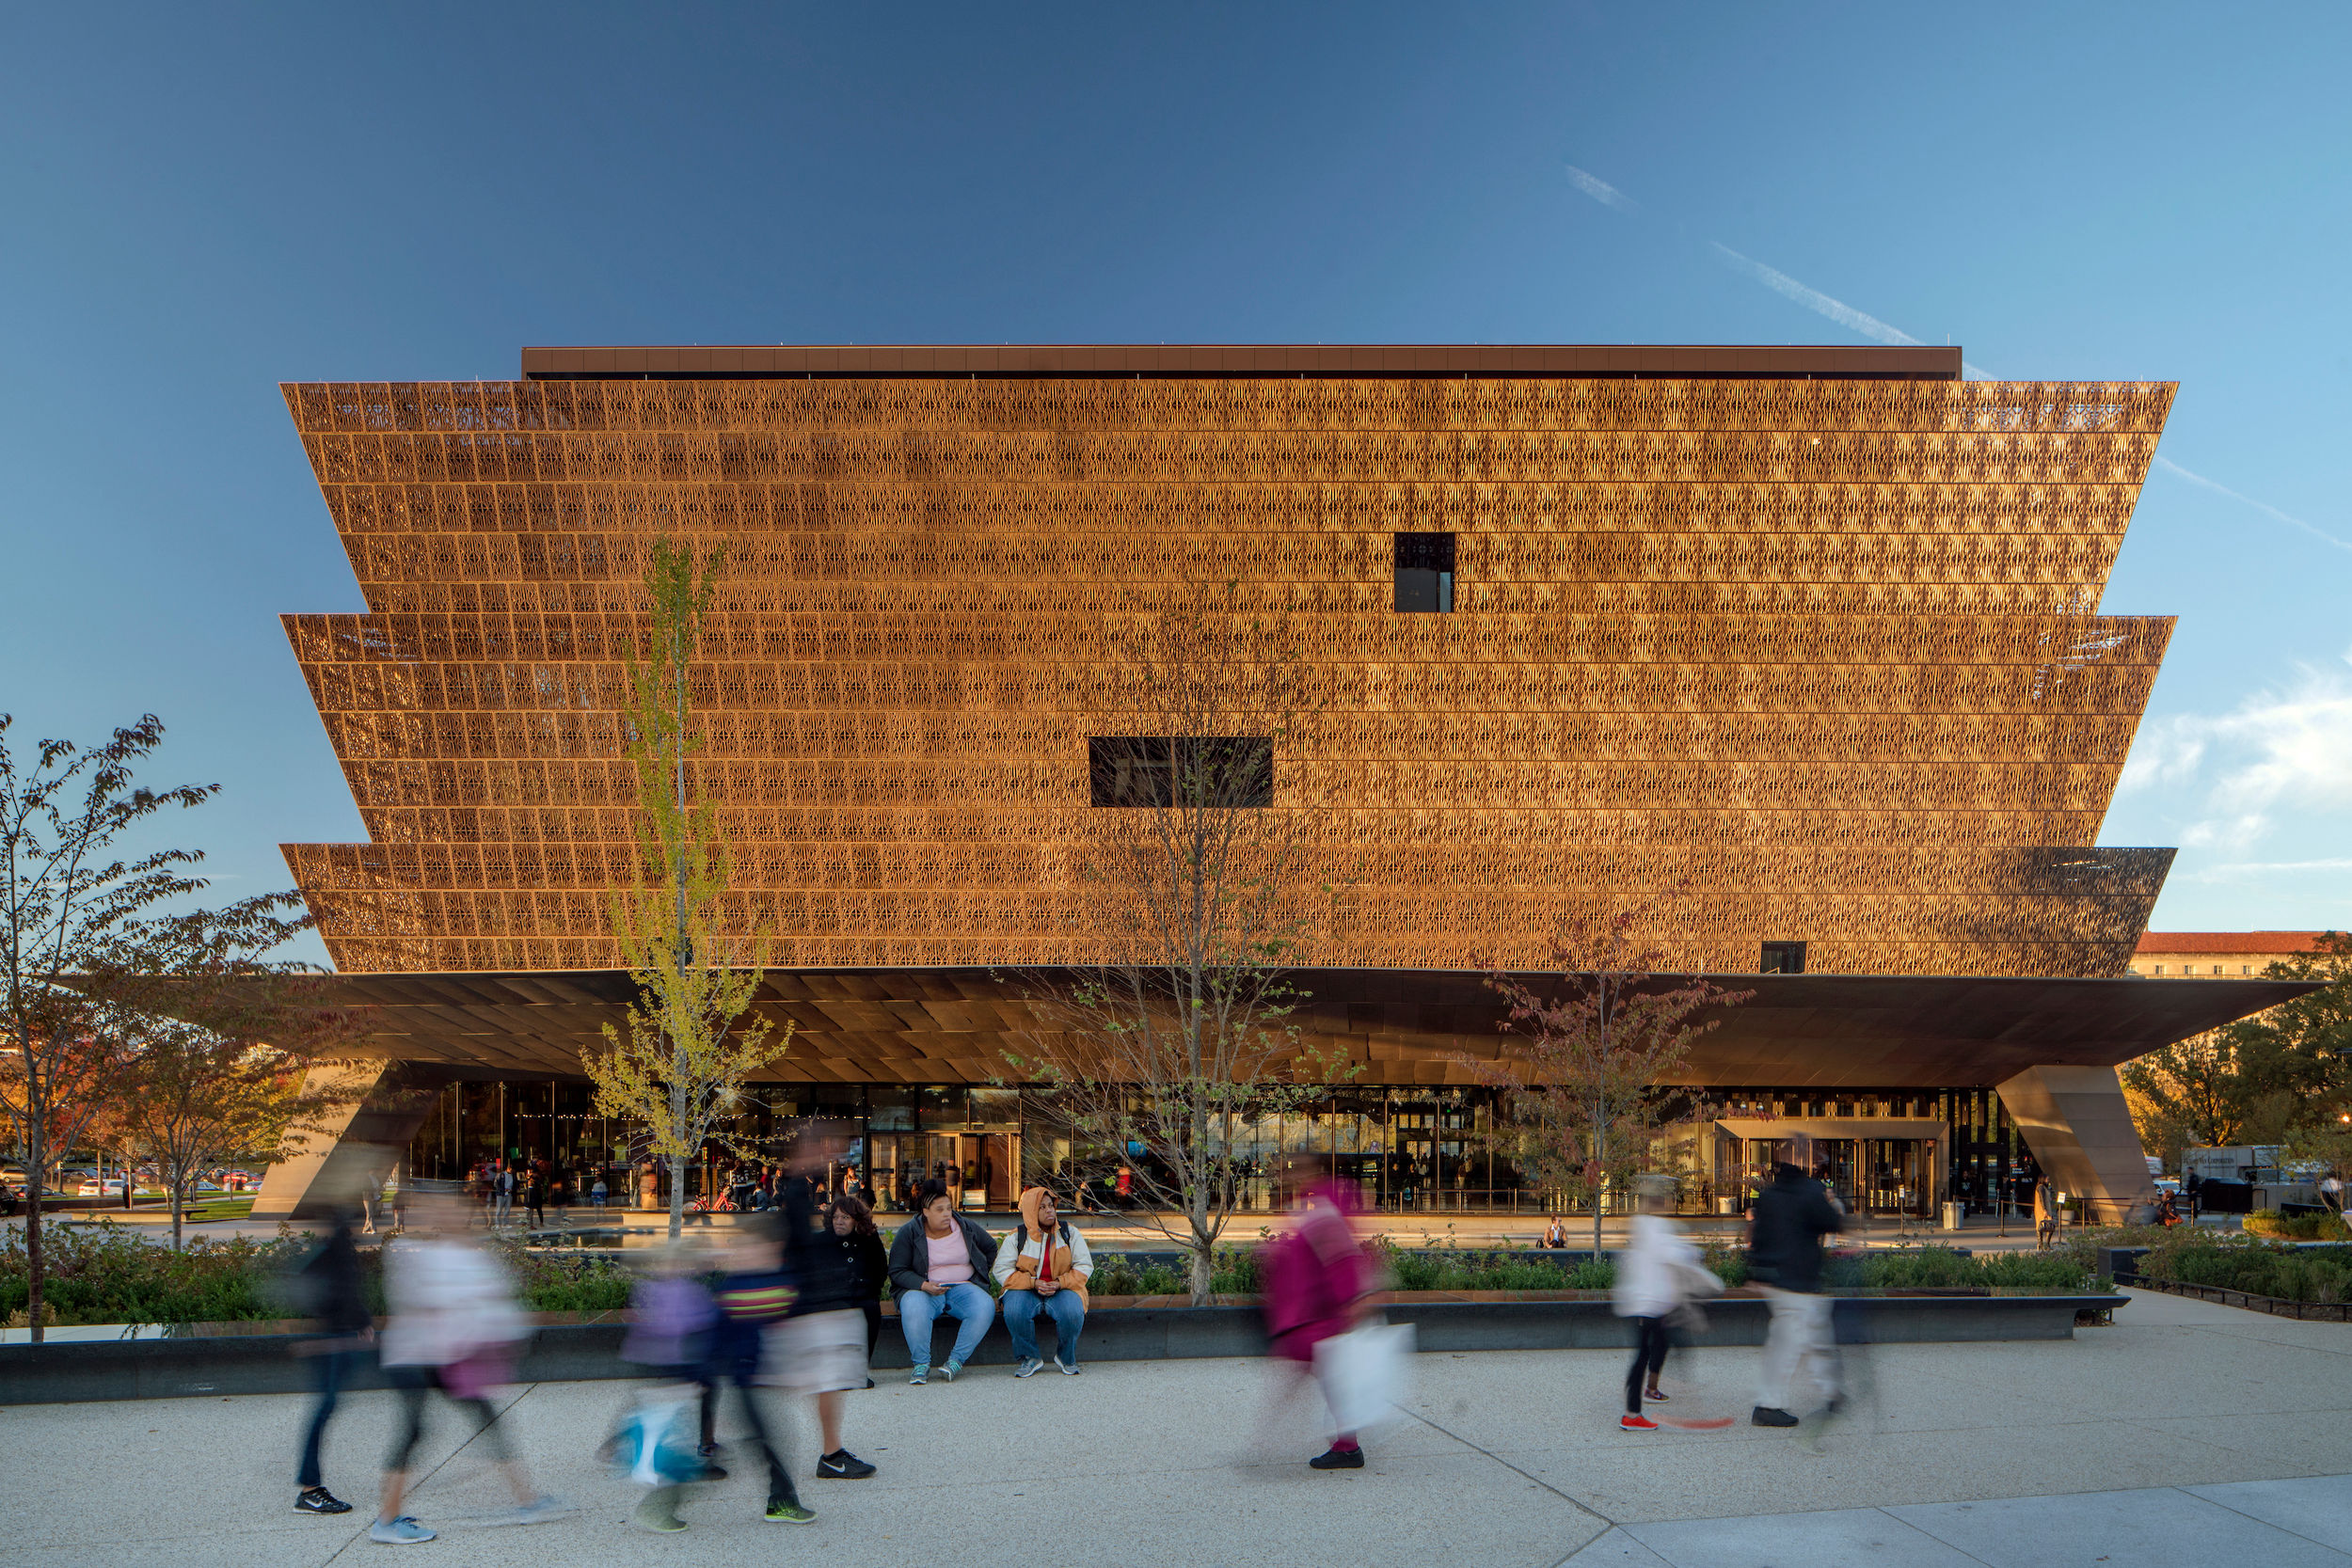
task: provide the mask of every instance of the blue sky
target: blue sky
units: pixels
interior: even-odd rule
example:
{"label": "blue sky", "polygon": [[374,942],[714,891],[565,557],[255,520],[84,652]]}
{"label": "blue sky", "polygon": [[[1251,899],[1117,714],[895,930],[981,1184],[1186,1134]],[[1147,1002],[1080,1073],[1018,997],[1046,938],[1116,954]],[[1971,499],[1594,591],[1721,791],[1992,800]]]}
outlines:
{"label": "blue sky", "polygon": [[511,377],[521,343],[1081,341],[1861,342],[1867,332],[1726,260],[1724,249],[1997,376],[2179,380],[2164,460],[2147,487],[2104,608],[2182,619],[2105,842],[2183,845],[2158,928],[2298,928],[2352,924],[2352,323],[2345,300],[2352,11],[2342,8],[1396,7],[1098,8],[412,7],[11,8],[0,24],[0,690],[22,742],[159,712],[172,730],[157,779],[219,781],[222,800],[173,827],[234,893],[285,885],[275,844],[362,835],[275,617],[363,608],[278,395],[279,380]]}

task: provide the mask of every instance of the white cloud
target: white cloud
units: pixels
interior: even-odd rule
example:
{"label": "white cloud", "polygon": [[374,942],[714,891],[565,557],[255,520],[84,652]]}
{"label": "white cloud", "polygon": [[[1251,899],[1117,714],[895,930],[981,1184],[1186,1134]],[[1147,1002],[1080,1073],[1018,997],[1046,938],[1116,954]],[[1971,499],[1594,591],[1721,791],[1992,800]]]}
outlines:
{"label": "white cloud", "polygon": [[[2270,832],[2276,809],[2285,807],[2352,812],[2352,679],[2340,671],[2306,667],[2296,687],[2281,695],[2265,689],[2249,696],[2233,711],[2222,715],[2181,715],[2144,726],[2120,779],[2120,790],[2205,784],[2191,819],[2180,834],[2181,847],[2246,849]],[[2325,862],[2270,863],[2269,869],[2316,869]],[[2264,863],[2247,862],[2209,872],[2264,869]]]}
{"label": "white cloud", "polygon": [[2304,861],[2263,863],[2253,862],[2227,863],[2207,867],[2196,874],[2194,879],[2202,882],[2217,882],[2265,879],[2280,875],[2352,872],[2352,858],[2329,858]]}

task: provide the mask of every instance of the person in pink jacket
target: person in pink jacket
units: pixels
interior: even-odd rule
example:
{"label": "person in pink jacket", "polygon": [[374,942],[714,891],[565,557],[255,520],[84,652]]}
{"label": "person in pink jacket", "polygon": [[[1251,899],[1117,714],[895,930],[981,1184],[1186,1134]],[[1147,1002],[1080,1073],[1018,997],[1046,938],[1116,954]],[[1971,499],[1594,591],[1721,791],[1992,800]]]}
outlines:
{"label": "person in pink jacket", "polygon": [[[1314,1369],[1316,1345],[1355,1326],[1368,1310],[1375,1282],[1375,1268],[1355,1235],[1349,1217],[1356,1208],[1352,1196],[1315,1161],[1300,1159],[1285,1163],[1281,1175],[1285,1188],[1295,1196],[1291,1227],[1266,1243],[1260,1264],[1264,1320],[1272,1356],[1291,1370],[1282,1393],[1285,1398]],[[1309,1463],[1317,1469],[1361,1468],[1365,1461],[1354,1431],[1337,1431],[1328,1450]]]}

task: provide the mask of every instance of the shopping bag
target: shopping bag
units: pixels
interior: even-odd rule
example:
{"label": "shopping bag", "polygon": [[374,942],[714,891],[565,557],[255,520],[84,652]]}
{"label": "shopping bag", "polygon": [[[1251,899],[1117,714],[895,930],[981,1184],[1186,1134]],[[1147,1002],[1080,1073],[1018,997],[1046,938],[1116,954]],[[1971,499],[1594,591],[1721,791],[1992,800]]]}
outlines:
{"label": "shopping bag", "polygon": [[631,1414],[624,1428],[621,1456],[629,1465],[629,1479],[647,1487],[671,1485],[697,1479],[705,1468],[696,1445],[699,1434],[699,1400],[691,1392],[684,1397],[647,1397]]}
{"label": "shopping bag", "polygon": [[1413,1325],[1369,1323],[1318,1342],[1313,1353],[1316,1372],[1329,1403],[1338,1432],[1356,1432],[1375,1424],[1408,1397],[1410,1357],[1414,1354],[1415,1337]]}

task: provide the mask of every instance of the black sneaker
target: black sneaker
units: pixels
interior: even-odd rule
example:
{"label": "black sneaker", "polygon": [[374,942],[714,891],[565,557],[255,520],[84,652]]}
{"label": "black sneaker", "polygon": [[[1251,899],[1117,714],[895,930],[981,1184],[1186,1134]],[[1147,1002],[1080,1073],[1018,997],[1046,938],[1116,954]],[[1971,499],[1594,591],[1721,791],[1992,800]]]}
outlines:
{"label": "black sneaker", "polygon": [[861,1460],[845,1449],[821,1457],[816,1473],[821,1479],[864,1479],[876,1474],[876,1466]]}
{"label": "black sneaker", "polygon": [[296,1512],[318,1514],[338,1514],[350,1512],[352,1505],[336,1497],[322,1486],[314,1486],[300,1492],[295,1506]]}
{"label": "black sneaker", "polygon": [[1343,1450],[1335,1447],[1325,1453],[1310,1461],[1311,1467],[1325,1470],[1363,1467],[1364,1460],[1360,1447]]}
{"label": "black sneaker", "polygon": [[1799,1426],[1800,1418],[1782,1409],[1758,1405],[1754,1408],[1751,1418],[1752,1425],[1759,1427],[1786,1428]]}

